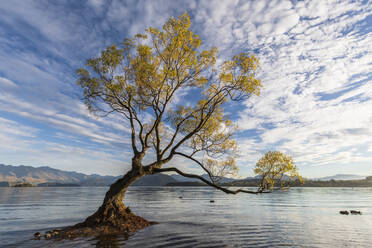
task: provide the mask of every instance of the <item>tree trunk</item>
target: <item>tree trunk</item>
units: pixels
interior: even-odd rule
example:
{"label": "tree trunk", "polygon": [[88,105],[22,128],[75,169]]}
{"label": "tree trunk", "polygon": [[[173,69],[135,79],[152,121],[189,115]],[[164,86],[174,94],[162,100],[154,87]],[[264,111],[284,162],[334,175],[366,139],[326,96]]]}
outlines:
{"label": "tree trunk", "polygon": [[140,173],[139,170],[131,170],[123,177],[111,185],[109,189],[106,193],[103,203],[97,211],[92,215],[88,217],[85,221],[88,225],[107,225],[107,224],[115,226],[121,222],[123,217],[129,217],[126,215],[130,214],[130,210],[123,205],[123,201],[125,193],[131,184],[144,175],[144,173]]}
{"label": "tree trunk", "polygon": [[141,166],[135,167],[124,176],[111,185],[105,196],[103,203],[95,213],[87,218],[85,221],[74,226],[63,229],[58,236],[61,238],[71,238],[81,236],[87,236],[107,234],[115,234],[131,232],[135,231],[156,223],[154,222],[149,222],[141,217],[134,215],[123,203],[124,196],[126,191],[129,187],[132,184],[142,176],[146,175]]}

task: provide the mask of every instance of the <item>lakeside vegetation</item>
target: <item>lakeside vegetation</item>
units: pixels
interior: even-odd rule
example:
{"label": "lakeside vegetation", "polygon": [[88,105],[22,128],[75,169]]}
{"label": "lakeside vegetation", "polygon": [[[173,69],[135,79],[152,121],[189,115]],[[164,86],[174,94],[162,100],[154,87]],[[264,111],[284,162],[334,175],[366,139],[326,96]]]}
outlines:
{"label": "lakeside vegetation", "polygon": [[34,187],[34,185],[30,183],[18,183],[13,186],[14,187]]}
{"label": "lakeside vegetation", "polygon": [[[292,181],[287,184],[291,187],[372,187],[372,176],[369,176],[364,179],[356,180],[336,180],[332,179],[327,181],[315,180],[306,180],[302,183],[298,181]],[[227,183],[220,184],[223,186],[228,187],[256,187],[259,182],[259,179],[250,179],[248,180],[239,180]],[[199,182],[175,182],[173,183],[169,183],[165,186],[207,186],[206,184]]]}
{"label": "lakeside vegetation", "polygon": [[[305,179],[303,184],[297,181],[292,181],[288,183],[288,186],[293,187],[372,187],[372,176],[369,176],[364,179],[352,180],[319,180]],[[173,181],[165,184],[164,178],[148,178],[143,182],[145,183],[135,184],[135,186],[194,186],[192,187],[201,186],[209,186],[204,183],[196,181],[185,181],[187,182]],[[37,184],[26,183],[22,183],[12,184],[8,182],[0,182],[0,187],[82,187],[87,185],[76,184],[74,183],[57,183],[49,182]],[[221,183],[220,186],[231,187],[257,187],[259,180],[257,179],[246,179],[244,180],[237,180],[226,183]],[[161,185],[159,182],[160,179],[163,180]]]}

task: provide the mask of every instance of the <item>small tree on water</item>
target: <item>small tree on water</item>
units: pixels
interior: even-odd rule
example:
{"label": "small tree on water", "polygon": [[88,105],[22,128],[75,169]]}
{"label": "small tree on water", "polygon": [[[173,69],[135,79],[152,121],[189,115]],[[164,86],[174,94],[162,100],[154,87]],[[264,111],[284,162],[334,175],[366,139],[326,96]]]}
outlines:
{"label": "small tree on water", "polygon": [[[120,231],[124,230],[132,231],[151,224],[145,220],[131,213],[123,204],[124,195],[129,186],[141,177],[162,172],[174,172],[186,177],[199,179],[208,185],[229,194],[243,193],[258,194],[271,189],[273,185],[273,178],[278,179],[280,175],[289,172],[293,175],[297,175],[296,167],[279,166],[270,159],[266,161],[270,166],[257,165],[262,170],[257,170],[262,180],[257,190],[253,191],[243,189],[233,190],[217,185],[215,180],[223,176],[234,174],[237,170],[235,162],[237,147],[233,135],[236,128],[224,113],[223,107],[233,101],[238,102],[254,95],[259,95],[262,85],[256,74],[260,63],[254,55],[242,53],[216,67],[218,49],[200,50],[202,40],[190,30],[190,18],[186,13],[177,18],[171,18],[166,22],[161,30],[150,28],[143,34],[138,34],[132,39],[127,39],[118,46],[113,45],[104,50],[99,57],[87,60],[87,68],[78,70],[78,83],[84,90],[85,103],[92,112],[103,114],[117,113],[127,120],[130,127],[130,138],[133,155],[129,172],[111,186],[105,196],[102,206],[82,223],[70,228],[65,232],[73,235],[88,229],[111,232],[113,227]],[[206,180],[198,175],[186,173],[175,167],[163,167],[175,157],[181,157],[196,164],[209,175],[210,180]],[[177,104],[177,94],[188,91],[193,93],[188,106]],[[154,158],[152,162],[144,164],[143,159],[148,154]]]}

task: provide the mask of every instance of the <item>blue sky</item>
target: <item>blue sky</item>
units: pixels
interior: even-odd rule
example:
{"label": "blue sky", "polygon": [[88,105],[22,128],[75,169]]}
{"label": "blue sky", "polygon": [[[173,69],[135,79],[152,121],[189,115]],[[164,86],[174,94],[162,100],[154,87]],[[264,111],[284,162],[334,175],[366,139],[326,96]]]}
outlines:
{"label": "blue sky", "polygon": [[[268,150],[280,150],[292,155],[302,174],[307,177],[318,177],[341,173],[372,175],[372,1],[167,1],[107,1],[99,0],[77,1],[37,1],[0,1],[0,163],[16,165],[49,166],[60,169],[91,173],[118,175],[123,173],[128,169],[131,153],[128,144],[128,130],[126,122],[117,116],[101,118],[91,115],[80,100],[82,93],[76,84],[76,69],[84,65],[86,59],[95,56],[107,46],[144,31],[149,26],[160,28],[169,17],[181,15],[186,10],[191,18],[193,31],[199,34],[203,41],[204,48],[215,46],[219,48],[221,61],[239,52],[255,52],[261,61],[260,77],[264,86],[261,96],[251,98],[239,105],[231,105],[228,109],[233,120],[241,127],[237,138],[241,153],[238,162],[241,176],[249,176],[256,161]],[[188,171],[198,173],[197,167],[179,158],[172,163]],[[178,96],[180,100],[186,101],[187,94]]]}

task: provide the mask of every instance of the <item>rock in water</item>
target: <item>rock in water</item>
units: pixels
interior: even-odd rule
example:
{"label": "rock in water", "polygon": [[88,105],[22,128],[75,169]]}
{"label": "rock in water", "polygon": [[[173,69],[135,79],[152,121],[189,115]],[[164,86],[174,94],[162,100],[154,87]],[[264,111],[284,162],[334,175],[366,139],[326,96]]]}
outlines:
{"label": "rock in water", "polygon": [[361,211],[351,210],[350,209],[350,213],[354,215],[361,215],[362,214]]}
{"label": "rock in water", "polygon": [[349,212],[347,211],[340,211],[339,213],[343,215],[349,215]]}
{"label": "rock in water", "polygon": [[34,235],[35,238],[40,238],[41,236],[40,232],[36,232]]}
{"label": "rock in water", "polygon": [[210,200],[210,203],[214,203],[215,201],[214,200]]}

